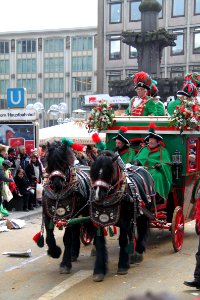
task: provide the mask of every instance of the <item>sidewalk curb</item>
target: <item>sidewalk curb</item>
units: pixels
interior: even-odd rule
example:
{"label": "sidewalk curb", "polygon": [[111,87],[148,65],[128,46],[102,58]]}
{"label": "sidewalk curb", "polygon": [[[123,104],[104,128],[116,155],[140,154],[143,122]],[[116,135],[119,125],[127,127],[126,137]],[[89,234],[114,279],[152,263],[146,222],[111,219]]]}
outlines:
{"label": "sidewalk curb", "polygon": [[21,211],[9,212],[9,216],[7,217],[6,218],[10,220],[15,219],[27,220],[27,221],[41,216],[42,218],[42,207],[38,207],[40,208],[36,208],[32,211],[26,212]]}

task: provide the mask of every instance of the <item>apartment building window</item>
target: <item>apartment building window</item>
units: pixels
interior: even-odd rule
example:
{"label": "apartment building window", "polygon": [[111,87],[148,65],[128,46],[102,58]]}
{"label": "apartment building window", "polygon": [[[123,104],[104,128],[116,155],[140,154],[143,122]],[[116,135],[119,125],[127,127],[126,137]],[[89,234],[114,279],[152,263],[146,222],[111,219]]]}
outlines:
{"label": "apartment building window", "polygon": [[137,58],[137,49],[134,47],[130,46],[129,49],[129,58],[132,59]]}
{"label": "apartment building window", "polygon": [[51,105],[55,104],[59,105],[58,104],[65,101],[64,100],[63,98],[45,98],[44,101],[44,108],[46,112],[50,107]]}
{"label": "apartment building window", "polygon": [[121,80],[121,72],[119,71],[109,71],[107,74],[109,82],[110,81]]}
{"label": "apartment building window", "polygon": [[0,80],[0,88],[1,94],[6,94],[7,92],[8,87],[9,89],[9,80]]}
{"label": "apartment building window", "polygon": [[64,82],[63,78],[46,78],[44,82],[44,89],[45,93],[63,93],[64,91]]}
{"label": "apartment building window", "polygon": [[184,53],[184,35],[183,30],[179,30],[181,31],[177,31],[173,33],[177,34],[177,39],[175,40],[176,46],[171,47],[171,54],[172,56],[177,55],[183,55]]}
{"label": "apartment building window", "polygon": [[200,14],[200,0],[193,0],[195,1],[194,8],[194,13],[195,15]]}
{"label": "apartment building window", "polygon": [[31,94],[36,93],[37,89],[36,88],[36,79],[18,79],[17,82],[17,87],[21,88],[23,88],[21,87],[26,88],[28,94]]}
{"label": "apartment building window", "polygon": [[17,41],[17,52],[20,53],[32,53],[36,52],[36,41],[34,40],[19,40],[21,41]]}
{"label": "apartment building window", "polygon": [[36,59],[18,59],[17,62],[17,73],[36,73]]}
{"label": "apartment building window", "polygon": [[129,21],[140,21],[141,19],[141,13],[139,9],[139,5],[141,4],[141,0],[132,0],[134,1],[130,1],[129,8],[130,6],[129,11]]}
{"label": "apartment building window", "polygon": [[92,50],[92,37],[73,37],[72,40],[72,51],[85,51]]}
{"label": "apartment building window", "polygon": [[196,28],[194,32],[194,44],[193,53],[196,54],[200,54],[200,28]]}
{"label": "apartment building window", "polygon": [[185,14],[185,0],[173,0],[172,7],[172,17],[177,17],[186,15]]}
{"label": "apartment building window", "polygon": [[81,97],[72,97],[72,111],[77,110],[75,109],[80,109],[82,106],[82,101]]}
{"label": "apartment building window", "polygon": [[111,36],[109,42],[109,59],[112,60],[116,60],[121,59],[121,40],[120,36]]}
{"label": "apartment building window", "polygon": [[92,89],[92,78],[90,77],[73,77],[72,80],[72,90],[73,92],[80,91],[91,91]]}
{"label": "apartment building window", "polygon": [[9,66],[9,60],[0,60],[0,74],[9,74],[10,73]]}
{"label": "apartment building window", "polygon": [[175,78],[182,77],[184,76],[184,72],[182,71],[171,71],[171,78]]}
{"label": "apartment building window", "polygon": [[63,57],[60,57],[56,58],[45,58],[44,61],[44,71],[45,73],[58,72],[63,72],[64,70],[64,59]]}
{"label": "apartment building window", "polygon": [[48,53],[53,52],[51,53],[58,52],[63,52],[64,50],[64,39],[46,39],[44,42],[44,52],[46,53]]}
{"label": "apartment building window", "polygon": [[1,41],[0,44],[0,54],[4,54],[9,53],[9,42]]}
{"label": "apartment building window", "polygon": [[76,72],[79,71],[92,71],[92,56],[75,56],[77,57],[72,57],[72,71]]}
{"label": "apartment building window", "polygon": [[[163,18],[163,10],[162,8],[158,16],[159,18]],[[163,8],[163,0],[157,0],[160,4]]]}
{"label": "apartment building window", "polygon": [[37,99],[35,98],[27,98],[27,104],[33,104],[37,102]]}
{"label": "apartment building window", "polygon": [[110,6],[110,23],[121,23],[122,21],[122,4],[120,3],[111,3]]}

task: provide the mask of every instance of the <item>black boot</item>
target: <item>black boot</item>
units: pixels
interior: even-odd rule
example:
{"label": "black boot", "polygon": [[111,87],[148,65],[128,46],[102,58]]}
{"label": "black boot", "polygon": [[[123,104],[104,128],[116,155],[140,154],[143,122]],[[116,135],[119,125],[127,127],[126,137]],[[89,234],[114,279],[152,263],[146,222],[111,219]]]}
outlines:
{"label": "black boot", "polygon": [[193,288],[200,289],[200,279],[193,279],[195,280],[188,281],[184,281],[184,285],[188,286]]}

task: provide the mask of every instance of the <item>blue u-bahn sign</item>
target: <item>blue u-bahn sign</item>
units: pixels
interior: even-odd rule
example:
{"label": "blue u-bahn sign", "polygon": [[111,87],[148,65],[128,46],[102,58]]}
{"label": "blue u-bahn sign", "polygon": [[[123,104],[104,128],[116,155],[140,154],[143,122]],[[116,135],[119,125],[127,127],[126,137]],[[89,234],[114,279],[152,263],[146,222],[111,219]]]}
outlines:
{"label": "blue u-bahn sign", "polygon": [[8,107],[17,108],[24,108],[26,104],[25,101],[25,95],[26,89],[24,88],[8,88],[7,91],[7,105]]}

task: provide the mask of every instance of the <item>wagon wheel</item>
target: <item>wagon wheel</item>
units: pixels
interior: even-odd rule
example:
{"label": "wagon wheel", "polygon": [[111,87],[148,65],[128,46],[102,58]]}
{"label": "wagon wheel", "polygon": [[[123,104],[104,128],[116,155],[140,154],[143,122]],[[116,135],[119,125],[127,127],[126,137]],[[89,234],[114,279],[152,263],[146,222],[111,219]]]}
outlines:
{"label": "wagon wheel", "polygon": [[80,232],[80,239],[82,243],[86,246],[90,244],[92,241],[94,237],[94,231],[88,230],[88,228],[83,225],[81,225]]}
{"label": "wagon wheel", "polygon": [[172,241],[173,247],[175,251],[176,252],[180,251],[182,247],[184,236],[184,218],[182,208],[179,206],[177,206],[174,211],[172,221],[171,231],[172,237]]}

